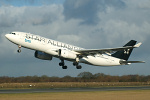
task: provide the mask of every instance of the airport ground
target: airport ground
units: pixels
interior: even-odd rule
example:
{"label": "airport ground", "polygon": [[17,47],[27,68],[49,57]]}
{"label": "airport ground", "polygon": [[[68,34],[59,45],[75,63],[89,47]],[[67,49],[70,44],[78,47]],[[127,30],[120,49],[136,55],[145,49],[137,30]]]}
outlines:
{"label": "airport ground", "polygon": [[150,87],[149,83],[131,82],[107,82],[84,82],[80,83],[76,82],[54,82],[50,83],[4,83],[0,84],[1,89],[0,90],[0,100],[101,100],[99,99],[108,100],[149,100],[150,98]]}
{"label": "airport ground", "polygon": [[0,90],[3,89],[35,89],[50,88],[83,88],[94,87],[98,88],[96,87],[118,87],[122,86],[120,87],[125,86],[123,87],[129,86],[127,87],[132,86],[150,86],[150,82],[41,82],[43,83],[39,82],[41,83],[0,83]]}
{"label": "airport ground", "polygon": [[121,90],[122,91],[118,90],[120,91],[94,91],[80,92],[76,91],[78,92],[57,92],[35,93],[16,93],[12,94],[8,93],[4,94],[0,94],[0,100],[149,100],[150,98],[150,90],[129,90],[125,91]]}

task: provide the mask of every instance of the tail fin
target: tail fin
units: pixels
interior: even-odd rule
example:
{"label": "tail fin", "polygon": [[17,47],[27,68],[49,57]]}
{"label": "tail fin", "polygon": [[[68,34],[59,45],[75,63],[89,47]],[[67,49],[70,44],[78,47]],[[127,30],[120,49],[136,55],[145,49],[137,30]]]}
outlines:
{"label": "tail fin", "polygon": [[[130,54],[131,54],[133,49],[128,49],[126,50],[118,51],[115,53],[111,55],[111,56],[122,59],[127,61],[129,58]],[[130,46],[134,46],[135,45],[137,41],[133,40],[130,41],[125,45],[122,47]]]}

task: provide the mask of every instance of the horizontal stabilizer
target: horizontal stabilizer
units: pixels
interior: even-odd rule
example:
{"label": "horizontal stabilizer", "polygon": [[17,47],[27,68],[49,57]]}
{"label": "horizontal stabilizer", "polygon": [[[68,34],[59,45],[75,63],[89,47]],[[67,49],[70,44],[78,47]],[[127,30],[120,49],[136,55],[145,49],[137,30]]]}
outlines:
{"label": "horizontal stabilizer", "polygon": [[139,45],[143,44],[141,42],[135,45],[133,46],[136,48],[141,46]]}
{"label": "horizontal stabilizer", "polygon": [[138,63],[145,63],[145,61],[120,61],[120,64],[125,64]]}

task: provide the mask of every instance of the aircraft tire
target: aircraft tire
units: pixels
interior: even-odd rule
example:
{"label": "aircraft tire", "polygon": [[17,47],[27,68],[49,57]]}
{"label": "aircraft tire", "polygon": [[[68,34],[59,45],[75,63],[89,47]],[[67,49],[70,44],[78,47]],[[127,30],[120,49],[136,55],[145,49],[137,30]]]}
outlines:
{"label": "aircraft tire", "polygon": [[18,49],[17,52],[20,53],[21,51],[21,49]]}
{"label": "aircraft tire", "polygon": [[80,65],[75,67],[78,69],[81,69],[83,67]]}
{"label": "aircraft tire", "polygon": [[67,66],[62,66],[62,69],[67,69]]}
{"label": "aircraft tire", "polygon": [[77,62],[73,62],[73,66],[77,66],[79,64]]}
{"label": "aircraft tire", "polygon": [[64,66],[64,63],[61,63],[60,61],[59,66]]}

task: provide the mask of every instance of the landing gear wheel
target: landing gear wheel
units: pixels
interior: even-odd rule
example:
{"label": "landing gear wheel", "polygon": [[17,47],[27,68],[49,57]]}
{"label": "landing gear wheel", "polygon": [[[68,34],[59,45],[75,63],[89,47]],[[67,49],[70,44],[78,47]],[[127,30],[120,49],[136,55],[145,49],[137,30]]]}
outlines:
{"label": "landing gear wheel", "polygon": [[77,62],[73,62],[73,66],[75,66],[79,64]]}
{"label": "landing gear wheel", "polygon": [[81,69],[82,67],[83,66],[79,65],[75,67],[78,69]]}
{"label": "landing gear wheel", "polygon": [[62,66],[62,69],[67,69],[67,66]]}
{"label": "landing gear wheel", "polygon": [[18,49],[17,52],[20,53],[21,51],[21,45],[18,45]]}
{"label": "landing gear wheel", "polygon": [[17,52],[20,53],[21,51],[21,49],[18,49]]}
{"label": "landing gear wheel", "polygon": [[60,61],[59,66],[62,66],[62,69],[67,69],[67,66],[65,64],[63,59],[61,59],[61,63]]}
{"label": "landing gear wheel", "polygon": [[64,66],[64,63],[60,62],[59,65],[60,66]]}
{"label": "landing gear wheel", "polygon": [[77,69],[81,69],[82,68],[81,64],[80,66],[78,62],[73,62],[73,65],[76,66]]}

